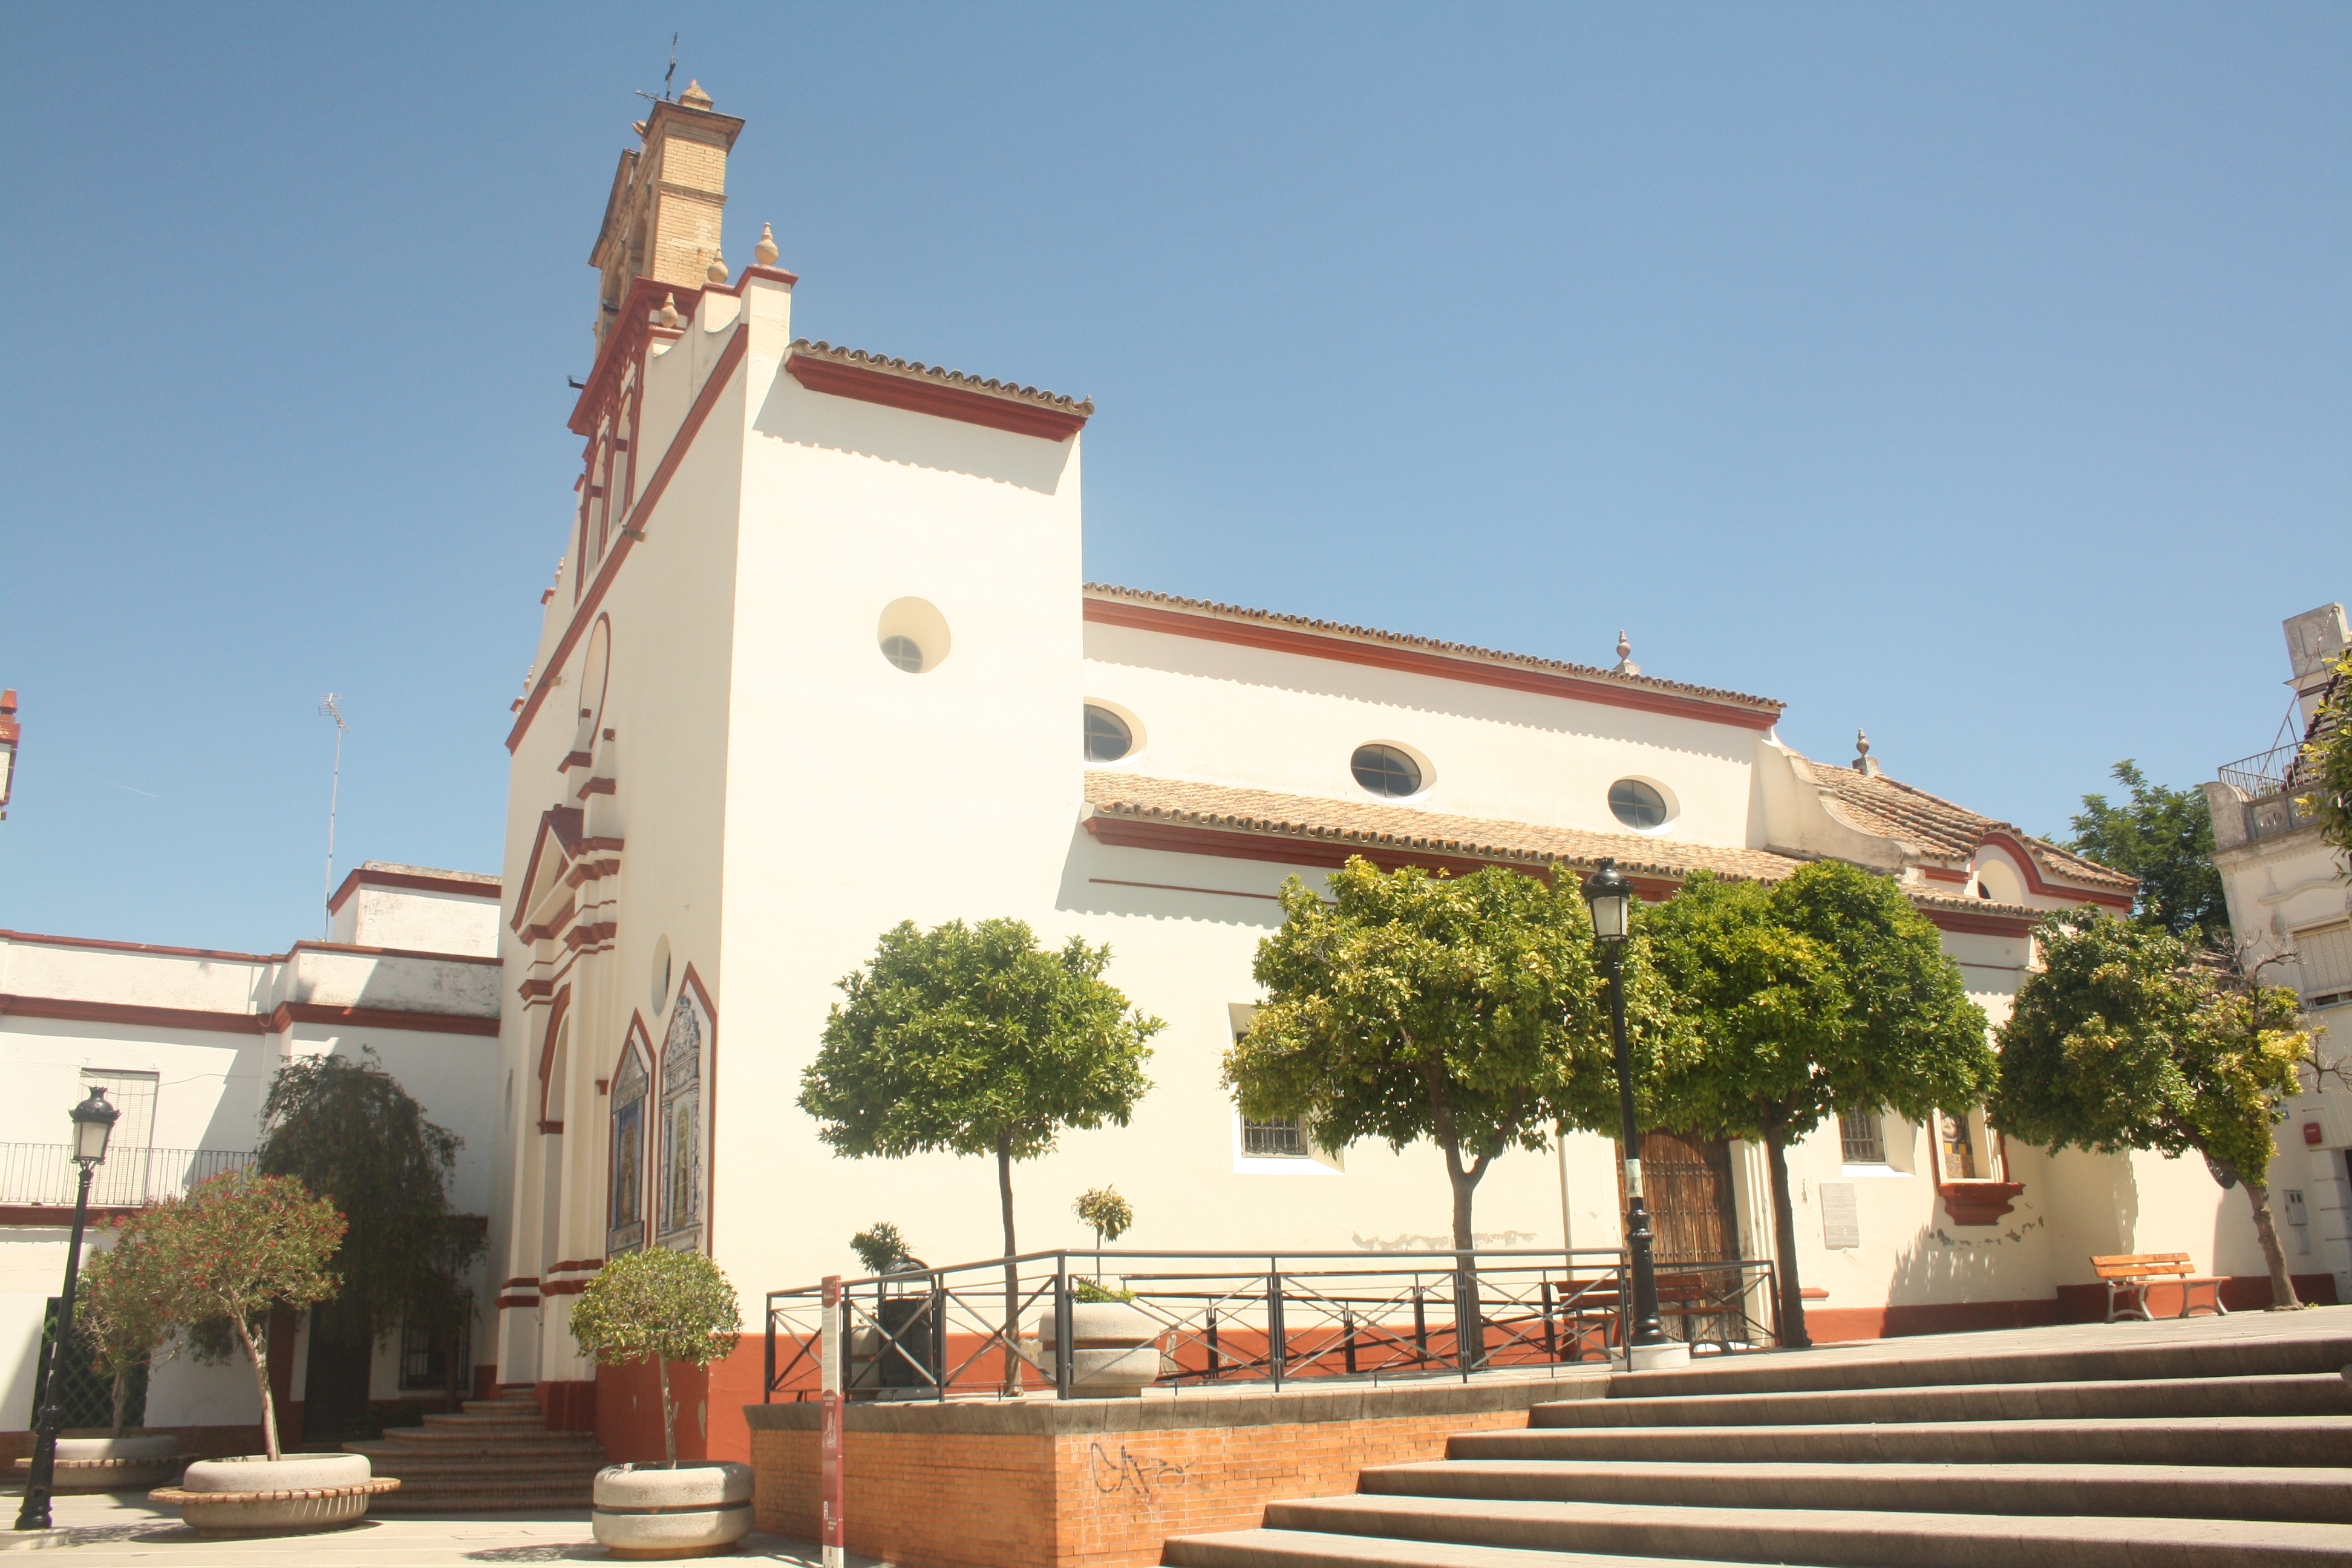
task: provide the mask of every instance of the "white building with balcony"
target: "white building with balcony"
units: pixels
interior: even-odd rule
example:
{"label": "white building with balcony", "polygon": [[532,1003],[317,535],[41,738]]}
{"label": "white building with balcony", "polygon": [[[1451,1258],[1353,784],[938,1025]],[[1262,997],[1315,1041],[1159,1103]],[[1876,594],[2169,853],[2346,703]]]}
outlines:
{"label": "white building with balcony", "polygon": [[[374,1048],[386,1070],[423,1104],[425,1115],[463,1138],[451,1190],[458,1212],[488,1216],[498,1127],[498,1041],[502,988],[496,942],[500,885],[493,876],[372,862],[351,873],[331,901],[331,941],[296,942],[280,954],[250,954],[0,931],[0,1460],[25,1450],[45,1316],[60,1288],[78,1173],[68,1158],[68,1109],[96,1086],[122,1111],[92,1185],[89,1247],[103,1249],[110,1222],[254,1158],[261,1103],[277,1068],[296,1057]],[[450,1384],[440,1348],[394,1331],[380,1342],[365,1372],[312,1367],[306,1321],[288,1317],[273,1327],[273,1376],[289,1436],[300,1434],[312,1373],[334,1377],[351,1400],[439,1399]],[[150,1428],[183,1430],[200,1452],[251,1453],[258,1441],[259,1403],[249,1373],[236,1366],[203,1366],[182,1355],[154,1368],[132,1415]],[[63,1402],[74,1426],[94,1415],[86,1400]],[[476,1279],[477,1295],[488,1310],[487,1279]]]}
{"label": "white building with balcony", "polygon": [[[2214,826],[2214,864],[2222,878],[2232,930],[2244,956],[2268,984],[2291,985],[2301,996],[2324,1063],[2340,1060],[2352,1072],[2352,868],[2344,851],[2322,842],[2317,826],[2296,808],[2295,760],[2352,635],[2343,604],[2329,604],[2284,621],[2293,698],[2278,745],[2222,767],[2205,789]],[[2352,1096],[2342,1078],[2331,1077],[2294,1101],[2280,1131],[2282,1155],[2272,1180],[2291,1268],[2333,1273],[2340,1300],[2352,1300]]]}

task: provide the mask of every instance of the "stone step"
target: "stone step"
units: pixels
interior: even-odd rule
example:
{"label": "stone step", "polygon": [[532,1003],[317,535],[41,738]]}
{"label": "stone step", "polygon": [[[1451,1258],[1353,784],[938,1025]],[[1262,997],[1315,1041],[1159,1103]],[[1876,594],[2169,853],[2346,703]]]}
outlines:
{"label": "stone step", "polygon": [[465,1456],[369,1455],[373,1473],[404,1479],[509,1479],[520,1476],[593,1476],[605,1462],[601,1453],[593,1449],[567,1455],[512,1455],[497,1453]]}
{"label": "stone step", "polygon": [[422,1428],[388,1428],[378,1444],[347,1445],[353,1452],[459,1455],[490,1453],[511,1453],[520,1455],[549,1455],[597,1450],[597,1441],[593,1434],[538,1432],[520,1436],[491,1437],[478,1434],[455,1433],[436,1434]]}
{"label": "stone step", "polygon": [[461,1409],[464,1414],[536,1417],[542,1414],[534,1399],[520,1398],[515,1399],[470,1400],[462,1402]]}
{"label": "stone step", "polygon": [[1776,1508],[1723,1508],[1361,1495],[1270,1503],[1265,1521],[1269,1530],[1383,1536],[1527,1551],[1807,1564],[1828,1568],[2316,1568],[2352,1562],[2352,1526],[2327,1523],[2070,1516],[2030,1517]]}
{"label": "stone step", "polygon": [[[1980,1339],[1963,1354],[1939,1350],[1929,1341],[1915,1357],[1889,1358],[1874,1352],[1843,1357],[1836,1347],[1803,1355],[1713,1357],[1691,1367],[1613,1375],[1609,1382],[1611,1398],[1953,1385],[2068,1383],[2333,1373],[2352,1363],[2352,1335],[2305,1339],[2199,1339],[2022,1351]],[[2137,1325],[2115,1325],[2118,1333],[2131,1333]]]}
{"label": "stone step", "polygon": [[455,1429],[425,1426],[385,1428],[385,1439],[415,1445],[446,1445],[530,1448],[565,1443],[583,1436],[593,1438],[593,1434],[553,1432],[541,1427],[506,1430]]}
{"label": "stone step", "polygon": [[1167,1542],[1163,1562],[1182,1568],[1729,1568],[1722,1560],[1517,1550],[1410,1540],[1258,1529],[1175,1538]]}
{"label": "stone step", "polygon": [[2042,1420],[1720,1426],[1545,1427],[1456,1435],[1449,1440],[1448,1457],[1462,1460],[1611,1460],[1874,1463],[2165,1465],[2352,1468],[2352,1415],[2295,1417],[2216,1417],[2197,1421],[2157,1419]]}
{"label": "stone step", "polygon": [[1972,1384],[1909,1387],[1578,1400],[1534,1405],[1529,1419],[1535,1426],[1788,1426],[1866,1422],[1993,1421],[2047,1419],[2319,1415],[2352,1413],[2352,1394],[2340,1373],[2200,1379],[2168,1379],[1988,1385]]}
{"label": "stone step", "polygon": [[1674,1505],[1755,1510],[1779,1508],[2009,1515],[2083,1515],[2352,1523],[2352,1468],[2055,1464],[1723,1463],[1579,1460],[1448,1460],[1383,1467],[1364,1470],[1359,1483],[1363,1493],[1402,1497]]}
{"label": "stone step", "polygon": [[422,1416],[423,1423],[428,1426],[467,1429],[537,1428],[544,1426],[544,1416],[534,1408],[529,1411],[514,1410],[493,1413],[429,1413]]}

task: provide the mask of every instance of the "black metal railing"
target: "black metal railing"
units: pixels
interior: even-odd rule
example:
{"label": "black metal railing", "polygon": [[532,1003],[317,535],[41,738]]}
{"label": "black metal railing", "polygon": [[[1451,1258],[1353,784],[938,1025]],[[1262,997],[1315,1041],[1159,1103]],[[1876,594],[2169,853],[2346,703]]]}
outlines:
{"label": "black metal railing", "polygon": [[[1092,1392],[1073,1312],[1092,1301],[1122,1300],[1135,1309],[1118,1345],[1158,1359],[1150,1382],[1165,1387],[1309,1379],[1431,1377],[1612,1359],[1624,1350],[1625,1258],[1615,1250],[1507,1249],[1453,1252],[1049,1251],[843,1281],[837,1326],[841,1387],[854,1399],[934,1399]],[[1660,1263],[1661,1305],[1670,1333],[1701,1352],[1729,1352],[1775,1344],[1769,1264],[1756,1259]],[[812,1398],[820,1390],[824,1315],[820,1284],[766,1294],[763,1400]]]}

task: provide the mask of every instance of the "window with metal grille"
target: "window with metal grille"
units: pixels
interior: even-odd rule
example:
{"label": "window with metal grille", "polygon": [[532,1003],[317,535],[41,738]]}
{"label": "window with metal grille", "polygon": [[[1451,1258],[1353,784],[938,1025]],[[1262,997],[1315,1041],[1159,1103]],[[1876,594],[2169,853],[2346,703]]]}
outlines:
{"label": "window with metal grille", "polygon": [[1307,1157],[1308,1150],[1301,1123],[1296,1119],[1261,1121],[1244,1119],[1244,1155],[1257,1157]]}
{"label": "window with metal grille", "polygon": [[1376,743],[1359,747],[1351,756],[1351,769],[1358,784],[1374,795],[1398,799],[1414,795],[1423,787],[1423,776],[1419,764],[1400,748]]}
{"label": "window with metal grille", "polygon": [[[449,1337],[428,1325],[404,1324],[403,1329],[400,1386],[404,1391],[439,1390],[449,1385],[448,1368]],[[461,1332],[457,1337],[460,1347],[470,1337]]]}
{"label": "window with metal grille", "polygon": [[1881,1118],[1877,1112],[1840,1113],[1838,1121],[1843,1163],[1853,1164],[1883,1164],[1887,1163]]}
{"label": "window with metal grille", "polygon": [[1132,732],[1129,725],[1118,715],[1099,706],[1087,705],[1084,709],[1085,755],[1088,761],[1111,762],[1122,759],[1133,749]]}
{"label": "window with metal grille", "polygon": [[2306,999],[2352,991],[2352,923],[2340,921],[2328,925],[2304,929],[2294,932],[2294,944],[2302,961],[2303,994]]}

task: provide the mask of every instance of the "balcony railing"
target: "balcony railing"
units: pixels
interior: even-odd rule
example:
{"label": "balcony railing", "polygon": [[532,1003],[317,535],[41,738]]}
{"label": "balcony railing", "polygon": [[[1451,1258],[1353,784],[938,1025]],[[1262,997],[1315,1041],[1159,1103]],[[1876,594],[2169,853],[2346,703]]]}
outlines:
{"label": "balcony railing", "polygon": [[[1515,1249],[1432,1253],[1053,1251],[845,1282],[838,1310],[842,1384],[852,1398],[938,1400],[1029,1393],[1074,1396],[1072,1305],[1115,1291],[1146,1320],[1162,1387],[1322,1379],[1405,1379],[1610,1360],[1624,1348],[1624,1256],[1614,1250]],[[1671,1336],[1719,1353],[1774,1345],[1769,1263],[1727,1260],[1658,1264],[1662,1314]],[[824,1310],[817,1285],[766,1295],[764,1399],[812,1399],[819,1389]],[[1007,1262],[1015,1275],[1007,1316]]]}
{"label": "balcony railing", "polygon": [[2300,750],[2299,742],[2290,742],[2223,765],[2217,771],[2221,781],[2237,789],[2252,800],[2282,794]]}
{"label": "balcony railing", "polygon": [[[113,1149],[95,1170],[89,1203],[95,1207],[139,1207],[184,1195],[191,1184],[226,1171],[249,1166],[257,1157],[251,1151],[148,1149]],[[79,1171],[70,1159],[71,1147],[62,1143],[0,1143],[0,1205],[71,1205],[75,1200]]]}

